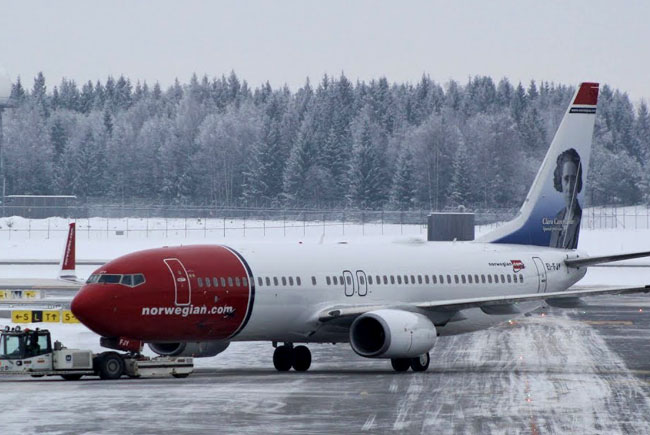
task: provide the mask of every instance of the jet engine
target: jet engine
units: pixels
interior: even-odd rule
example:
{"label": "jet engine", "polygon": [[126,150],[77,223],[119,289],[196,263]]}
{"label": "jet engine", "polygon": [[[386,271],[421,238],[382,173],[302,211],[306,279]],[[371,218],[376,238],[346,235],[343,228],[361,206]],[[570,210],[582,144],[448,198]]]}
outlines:
{"label": "jet engine", "polygon": [[394,309],[382,309],[365,313],[356,318],[350,329],[350,343],[352,348],[358,355],[369,358],[415,358],[428,352],[435,344],[437,337],[436,327],[425,315]]}
{"label": "jet engine", "polygon": [[229,346],[230,342],[226,341],[204,341],[200,342],[188,342],[166,343],[149,343],[148,345],[151,350],[159,355],[166,356],[211,357],[216,355],[224,351]]}

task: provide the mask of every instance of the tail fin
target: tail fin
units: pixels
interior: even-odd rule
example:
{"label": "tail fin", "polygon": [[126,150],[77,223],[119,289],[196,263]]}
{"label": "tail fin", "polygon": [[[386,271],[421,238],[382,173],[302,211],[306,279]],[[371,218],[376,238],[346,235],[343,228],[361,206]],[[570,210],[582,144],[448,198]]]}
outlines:
{"label": "tail fin", "polygon": [[73,222],[69,224],[69,230],[66,244],[61,263],[61,268],[59,274],[60,279],[75,281],[77,280],[76,271],[76,265],[75,252],[76,244],[75,223]]}
{"label": "tail fin", "polygon": [[578,243],[583,201],[589,164],[598,93],[598,83],[582,83],[573,97],[572,102],[567,110],[521,209],[516,218],[480,239],[489,242],[546,246],[565,249],[575,249]]}

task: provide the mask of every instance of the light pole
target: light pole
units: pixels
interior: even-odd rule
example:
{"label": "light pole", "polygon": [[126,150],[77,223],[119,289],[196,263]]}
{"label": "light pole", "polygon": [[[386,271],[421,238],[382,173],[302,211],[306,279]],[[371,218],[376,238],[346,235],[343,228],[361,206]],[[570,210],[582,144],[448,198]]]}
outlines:
{"label": "light pole", "polygon": [[4,160],[3,126],[3,112],[5,108],[11,107],[10,94],[11,96],[11,82],[9,78],[2,68],[0,68],[0,180],[2,192],[2,218],[5,214],[6,178]]}

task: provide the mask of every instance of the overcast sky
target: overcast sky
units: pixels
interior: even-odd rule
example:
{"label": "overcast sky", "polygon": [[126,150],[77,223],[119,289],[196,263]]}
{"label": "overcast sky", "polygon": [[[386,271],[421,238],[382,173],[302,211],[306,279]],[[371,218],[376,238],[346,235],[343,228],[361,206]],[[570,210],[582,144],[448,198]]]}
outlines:
{"label": "overcast sky", "polygon": [[417,82],[424,72],[441,83],[453,79],[465,82],[469,76],[484,75],[527,83],[532,79],[574,84],[583,81],[601,81],[628,92],[634,100],[650,99],[650,1],[445,1],[185,1],[0,1],[0,66],[31,87],[35,73],[43,71],[50,89],[64,77],[75,79],[79,83],[123,74],[132,79],[169,85],[176,77],[186,82],[193,72],[215,77],[234,71],[254,87],[267,80],[275,87],[286,83],[293,89],[303,84],[307,75],[316,83],[324,73],[337,76],[343,71],[348,78],[365,80],[385,76],[391,81]]}

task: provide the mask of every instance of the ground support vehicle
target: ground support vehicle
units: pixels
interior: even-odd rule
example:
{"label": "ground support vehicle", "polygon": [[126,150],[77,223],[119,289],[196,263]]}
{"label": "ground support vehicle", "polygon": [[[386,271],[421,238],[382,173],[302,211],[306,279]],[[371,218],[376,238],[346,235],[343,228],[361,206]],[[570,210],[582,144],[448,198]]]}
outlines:
{"label": "ground support vehicle", "polygon": [[186,377],[193,372],[193,357],[161,357],[149,358],[136,353],[121,353],[109,351],[96,354],[90,350],[68,349],[56,340],[52,347],[50,331],[43,329],[33,330],[7,327],[0,334],[0,375],[31,375],[32,377],[59,376],[67,380],[77,380],[84,376],[98,376],[102,379],[118,379],[125,375],[133,378],[171,375],[178,378]]}

